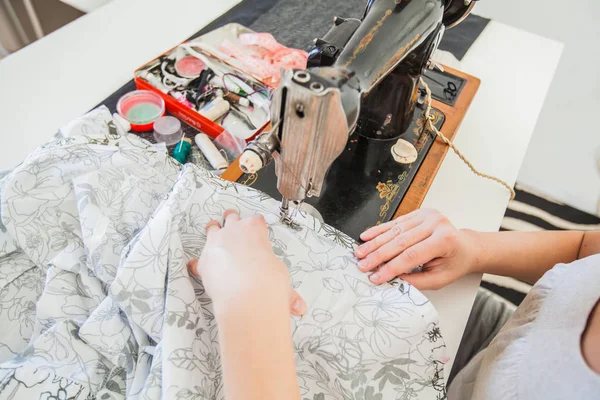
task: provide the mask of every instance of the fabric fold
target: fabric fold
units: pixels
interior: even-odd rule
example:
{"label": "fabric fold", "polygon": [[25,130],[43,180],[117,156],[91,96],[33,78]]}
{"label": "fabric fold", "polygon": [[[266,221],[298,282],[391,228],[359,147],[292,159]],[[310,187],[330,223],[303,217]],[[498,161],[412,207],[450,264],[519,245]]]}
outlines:
{"label": "fabric fold", "polygon": [[222,180],[208,171],[189,164],[183,167],[135,135],[120,137],[102,110],[93,115],[93,123],[72,124],[70,132],[80,131],[74,136],[59,138],[36,151],[7,178],[2,195],[2,220],[16,251],[0,258],[0,322],[22,309],[25,317],[11,321],[23,331],[23,335],[0,335],[0,398],[35,398],[41,393],[67,393],[73,398],[224,399],[217,326],[211,303],[199,279],[190,276],[185,264],[200,254],[205,244],[205,226],[210,220],[221,218],[224,210],[235,209],[243,217],[259,214],[265,217],[273,250],[290,270],[291,284],[310,305],[305,317],[291,319],[296,366],[303,398],[341,399],[388,398],[436,398],[444,395],[442,370],[446,359],[436,311],[423,295],[404,281],[374,287],[357,267],[353,251],[355,244],[348,236],[301,212],[294,217],[300,228],[291,229],[279,221],[277,201],[251,188]]}

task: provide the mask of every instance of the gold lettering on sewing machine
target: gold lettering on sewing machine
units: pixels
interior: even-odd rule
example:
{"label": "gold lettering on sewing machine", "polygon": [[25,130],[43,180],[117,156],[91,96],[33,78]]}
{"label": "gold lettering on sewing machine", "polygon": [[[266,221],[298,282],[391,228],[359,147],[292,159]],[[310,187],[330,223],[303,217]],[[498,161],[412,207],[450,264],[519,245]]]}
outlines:
{"label": "gold lettering on sewing machine", "polygon": [[246,179],[240,182],[241,184],[247,186],[251,186],[256,182],[258,178],[258,174],[257,173],[253,173],[253,174],[248,175]]}
{"label": "gold lettering on sewing machine", "polygon": [[[389,71],[393,69],[396,65],[404,56],[409,49],[411,49],[414,44],[421,38],[421,34],[417,34],[411,41],[397,51],[384,66],[381,70],[375,77],[371,83],[371,85],[374,85],[385,76],[386,76]],[[415,91],[416,94],[419,91]]]}
{"label": "gold lettering on sewing machine", "polygon": [[400,188],[400,184],[408,177],[408,172],[404,171],[400,176],[399,174],[397,183],[395,183],[391,180],[386,181],[385,183],[379,182],[376,188],[379,192],[379,196],[381,199],[385,199],[385,203],[380,207],[380,211],[379,215],[381,219],[377,223],[378,226],[382,222],[390,208],[391,202],[395,199],[398,194]]}
{"label": "gold lettering on sewing machine", "polygon": [[380,207],[380,211],[379,216],[383,219],[389,210],[391,202],[395,198],[398,193],[399,189],[399,185],[392,182],[392,180],[389,180],[385,183],[378,183],[377,188],[379,195],[381,199],[385,199],[385,203]]}
{"label": "gold lettering on sewing machine", "polygon": [[363,38],[361,40],[351,56],[345,64],[343,68],[348,68],[351,63],[357,58],[357,56],[365,50],[371,42],[379,29],[383,24],[386,19],[392,14],[392,9],[386,11],[383,17],[378,21],[376,25],[372,27],[368,34]]}

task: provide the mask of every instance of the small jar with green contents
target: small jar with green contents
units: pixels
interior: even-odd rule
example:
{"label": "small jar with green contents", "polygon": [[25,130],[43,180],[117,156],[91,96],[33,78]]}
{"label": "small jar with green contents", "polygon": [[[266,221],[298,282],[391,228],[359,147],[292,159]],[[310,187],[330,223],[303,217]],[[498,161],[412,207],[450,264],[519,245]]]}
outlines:
{"label": "small jar with green contents", "polygon": [[145,90],[136,90],[128,93],[121,97],[117,104],[117,112],[131,124],[131,129],[138,132],[152,131],[154,122],[165,114],[165,103],[161,96],[151,91]]}

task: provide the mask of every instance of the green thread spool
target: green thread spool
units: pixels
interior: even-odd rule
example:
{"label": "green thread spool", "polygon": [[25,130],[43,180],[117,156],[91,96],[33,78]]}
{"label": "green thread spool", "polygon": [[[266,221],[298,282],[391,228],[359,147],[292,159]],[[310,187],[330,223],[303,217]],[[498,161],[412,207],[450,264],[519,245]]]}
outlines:
{"label": "green thread spool", "polygon": [[182,164],[184,164],[186,160],[190,153],[192,145],[191,139],[187,138],[183,138],[176,146],[173,151],[172,157]]}

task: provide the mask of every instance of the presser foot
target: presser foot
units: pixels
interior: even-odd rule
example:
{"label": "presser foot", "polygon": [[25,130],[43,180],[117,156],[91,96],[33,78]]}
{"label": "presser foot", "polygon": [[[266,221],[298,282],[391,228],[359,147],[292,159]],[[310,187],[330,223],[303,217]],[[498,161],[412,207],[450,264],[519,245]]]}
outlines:
{"label": "presser foot", "polygon": [[294,230],[301,230],[301,225],[295,222],[294,221],[289,214],[281,210],[280,215],[280,222],[285,225]]}
{"label": "presser foot", "polygon": [[289,200],[284,198],[283,198],[280,209],[280,222],[285,225],[295,230],[300,230],[301,226],[293,220],[290,214],[289,205]]}
{"label": "presser foot", "polygon": [[301,230],[301,225],[295,222],[294,221],[289,215],[285,215],[281,214],[280,217],[280,222],[285,225],[292,229],[297,231]]}

